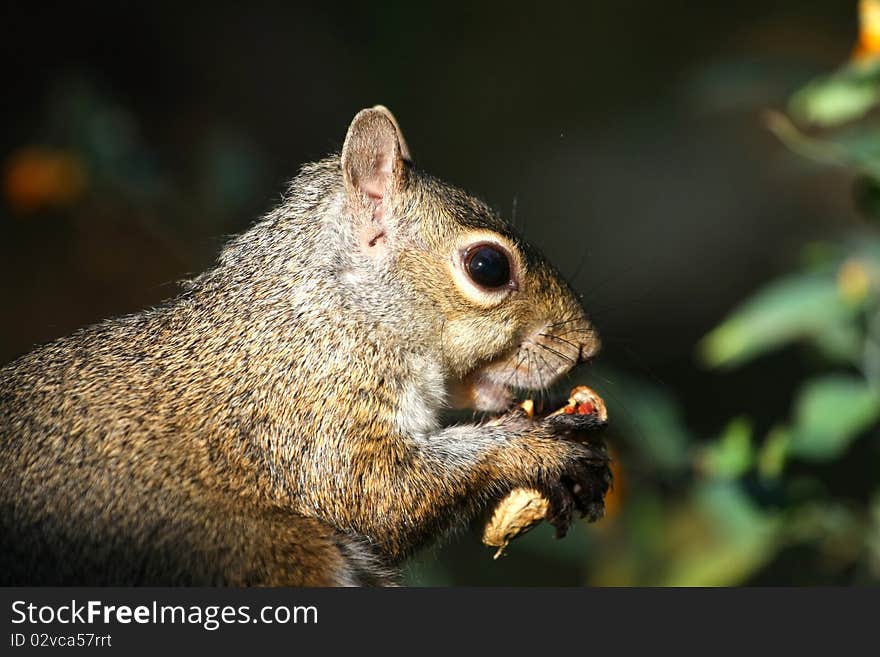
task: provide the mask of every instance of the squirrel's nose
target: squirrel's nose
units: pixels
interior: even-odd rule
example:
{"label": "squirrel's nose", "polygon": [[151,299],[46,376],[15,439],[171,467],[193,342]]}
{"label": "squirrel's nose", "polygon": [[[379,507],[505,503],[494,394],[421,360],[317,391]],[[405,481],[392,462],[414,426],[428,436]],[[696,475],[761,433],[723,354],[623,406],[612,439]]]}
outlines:
{"label": "squirrel's nose", "polygon": [[577,364],[581,364],[589,362],[596,354],[599,351],[601,343],[595,332],[591,332],[587,338],[587,339],[579,343],[578,352]]}
{"label": "squirrel's nose", "polygon": [[585,345],[581,344],[579,347],[579,351],[577,360],[577,364],[582,364],[588,362],[592,354],[589,350],[585,350]]}

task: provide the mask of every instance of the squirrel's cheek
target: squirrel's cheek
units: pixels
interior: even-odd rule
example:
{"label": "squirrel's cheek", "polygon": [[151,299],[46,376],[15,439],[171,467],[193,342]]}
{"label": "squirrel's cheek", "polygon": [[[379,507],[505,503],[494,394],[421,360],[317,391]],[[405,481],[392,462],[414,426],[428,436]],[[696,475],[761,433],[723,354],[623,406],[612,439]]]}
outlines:
{"label": "squirrel's cheek", "polygon": [[487,316],[483,313],[458,313],[457,317],[447,319],[442,325],[438,339],[443,349],[443,356],[451,370],[462,375],[472,372],[483,364],[495,362],[515,349],[517,341],[515,323],[502,318]]}

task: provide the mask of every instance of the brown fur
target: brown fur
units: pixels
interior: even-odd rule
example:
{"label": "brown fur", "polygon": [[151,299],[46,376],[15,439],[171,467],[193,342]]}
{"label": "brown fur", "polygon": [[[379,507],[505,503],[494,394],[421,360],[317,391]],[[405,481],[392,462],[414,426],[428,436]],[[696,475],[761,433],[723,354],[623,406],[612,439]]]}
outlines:
{"label": "brown fur", "polygon": [[[283,204],[224,248],[217,267],[188,283],[181,295],[156,308],[89,327],[33,351],[0,370],[0,584],[216,584],[323,585],[392,583],[394,566],[418,548],[462,524],[515,486],[536,486],[551,499],[551,519],[563,532],[573,508],[595,520],[610,479],[603,447],[564,440],[571,430],[510,415],[499,425],[439,426],[438,414],[451,400],[496,411],[513,388],[539,389],[597,350],[599,344],[578,300],[552,267],[478,200],[414,170],[394,120],[383,107],[356,116],[341,155],[303,168]],[[449,271],[458,244],[476,232],[493,235],[511,247],[518,262],[519,287],[501,302],[487,305],[464,294]]]}

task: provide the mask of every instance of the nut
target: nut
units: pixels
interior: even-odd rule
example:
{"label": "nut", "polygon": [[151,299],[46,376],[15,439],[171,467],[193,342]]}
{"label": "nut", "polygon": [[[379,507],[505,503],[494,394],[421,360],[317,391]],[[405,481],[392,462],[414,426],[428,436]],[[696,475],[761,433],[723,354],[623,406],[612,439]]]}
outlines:
{"label": "nut", "polygon": [[496,507],[489,522],[485,527],[482,540],[485,545],[498,548],[493,558],[498,559],[503,553],[510,541],[527,532],[543,520],[549,509],[549,502],[536,489],[519,488],[513,490],[504,497]]}
{"label": "nut", "polygon": [[605,403],[597,393],[587,386],[578,386],[571,390],[570,396],[566,405],[550,414],[549,416],[565,414],[573,414],[588,415],[595,414],[603,422],[607,422],[608,417]]}

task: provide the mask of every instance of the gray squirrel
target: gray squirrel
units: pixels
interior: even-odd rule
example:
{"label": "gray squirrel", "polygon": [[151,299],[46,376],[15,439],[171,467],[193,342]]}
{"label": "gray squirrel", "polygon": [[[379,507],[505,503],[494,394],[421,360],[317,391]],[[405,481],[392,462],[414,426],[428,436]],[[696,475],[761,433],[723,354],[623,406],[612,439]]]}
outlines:
{"label": "gray squirrel", "polygon": [[[575,513],[593,520],[601,516],[611,476],[602,443],[572,439],[580,420],[530,420],[510,409],[515,390],[541,390],[596,353],[600,341],[578,298],[553,266],[482,202],[415,169],[395,118],[381,105],[355,115],[340,154],[303,167],[280,205],[222,249],[217,266],[186,283],[180,295],[154,308],[87,327],[26,354],[0,370],[0,583],[7,585],[378,585],[395,583],[402,560],[466,522],[516,487],[535,488],[550,502],[547,518],[563,535]],[[502,414],[496,421],[442,427],[439,414],[450,406]]]}

